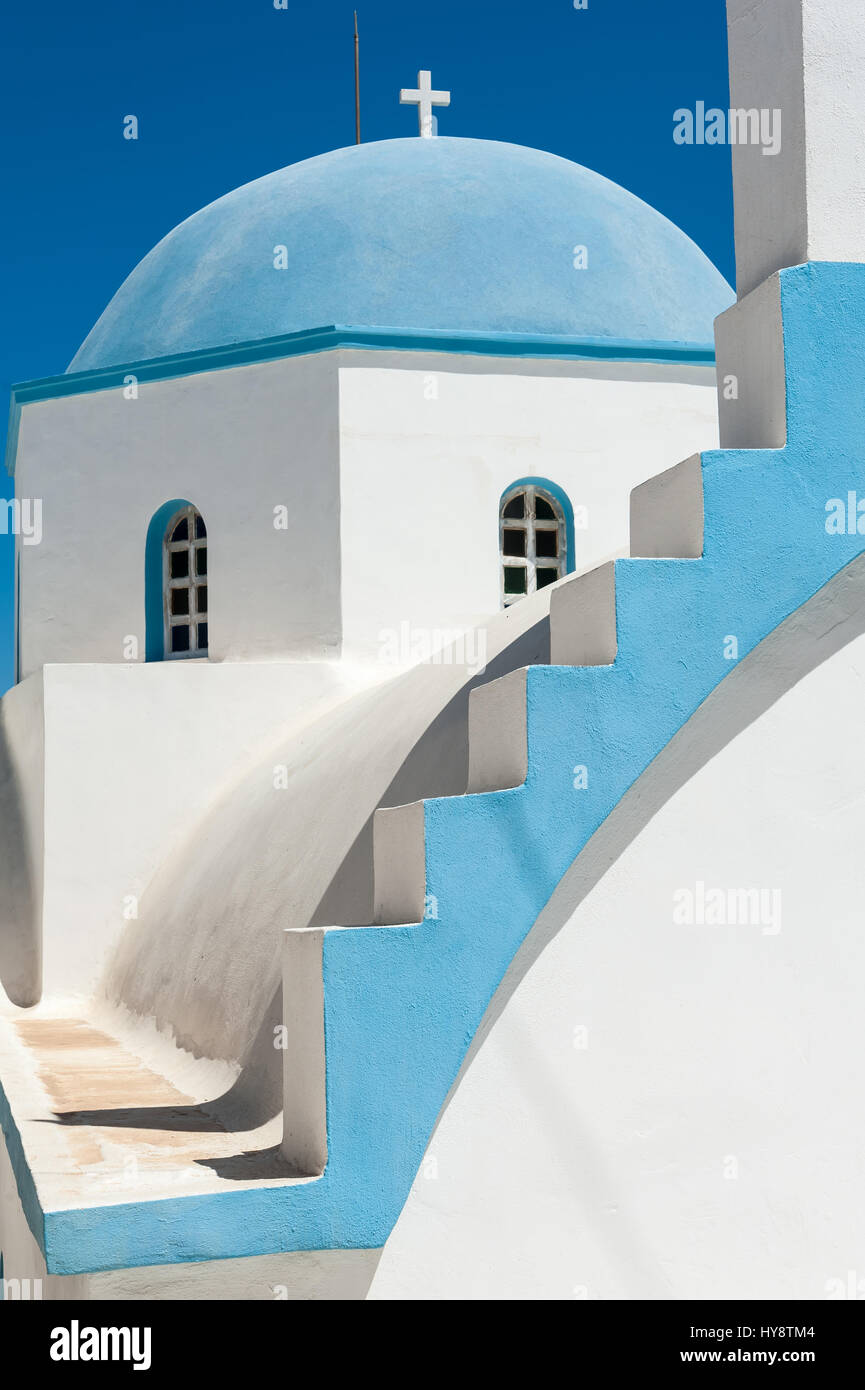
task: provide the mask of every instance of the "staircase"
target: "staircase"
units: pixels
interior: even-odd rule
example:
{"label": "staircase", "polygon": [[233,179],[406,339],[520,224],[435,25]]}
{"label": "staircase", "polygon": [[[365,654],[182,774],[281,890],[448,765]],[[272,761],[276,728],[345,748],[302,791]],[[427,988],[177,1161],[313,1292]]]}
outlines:
{"label": "staircase", "polygon": [[[560,586],[551,606],[552,665],[519,670],[472,693],[469,793],[381,811],[375,820],[376,923],[369,927],[288,931],[285,948],[285,1152],[301,1178],[292,1186],[139,1204],[132,1263],[149,1263],[164,1247],[167,1222],[186,1260],[286,1250],[377,1248],[384,1243],[399,1215],[439,1115],[504,975],[563,876],[620,801],[734,666],[862,552],[865,537],[826,531],[827,501],[865,487],[865,266],[825,263],[780,272],[788,414],[785,448],[719,450],[691,460],[639,487],[632,498],[632,556]],[[80,1260],[110,1257],[112,1208],[46,1213],[46,1241],[78,1239]]]}

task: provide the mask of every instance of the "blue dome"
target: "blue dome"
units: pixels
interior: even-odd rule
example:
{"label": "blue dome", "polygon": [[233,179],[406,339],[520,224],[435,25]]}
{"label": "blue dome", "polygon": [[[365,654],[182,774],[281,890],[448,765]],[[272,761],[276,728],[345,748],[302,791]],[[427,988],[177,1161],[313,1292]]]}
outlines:
{"label": "blue dome", "polygon": [[[180,224],[147,255],[121,286],[81,347],[68,370],[83,370],[276,336],[329,325],[563,335],[572,339],[607,338],[706,345],[712,341],[714,318],[734,301],[733,292],[716,268],[685,234],[655,210],[608,179],[553,154],[505,143],[442,137],[391,140],[340,149],[269,174],[222,197]],[[274,247],[287,248],[287,269],[274,269]],[[588,268],[574,269],[576,246],[587,247]]]}

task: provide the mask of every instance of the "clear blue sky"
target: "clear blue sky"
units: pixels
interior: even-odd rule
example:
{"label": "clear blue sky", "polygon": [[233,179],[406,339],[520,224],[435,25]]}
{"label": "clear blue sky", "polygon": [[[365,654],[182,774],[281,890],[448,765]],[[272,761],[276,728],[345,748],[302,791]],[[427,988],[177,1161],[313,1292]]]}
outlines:
{"label": "clear blue sky", "polygon": [[[289,0],[285,11],[266,0],[40,0],[5,9],[0,131],[6,205],[2,226],[2,319],[0,375],[5,422],[10,383],[61,372],[120,283],[151,246],[183,218],[229,190],[276,168],[354,141],[352,4],[337,0]],[[419,67],[431,68],[434,85],[452,90],[451,107],[438,113],[440,133],[511,141],[549,150],[598,170],[651,203],[685,230],[733,282],[732,204],[729,148],[676,146],[672,138],[674,109],[704,100],[708,106],[729,104],[724,0],[590,0],[587,11],[575,11],[572,0],[441,0],[359,0],[363,139],[372,141],[416,133],[416,110],[398,105],[398,88],[414,84]],[[11,539],[0,536],[0,691],[11,679]],[[140,118],[138,142],[122,139],[122,118],[131,112]]]}

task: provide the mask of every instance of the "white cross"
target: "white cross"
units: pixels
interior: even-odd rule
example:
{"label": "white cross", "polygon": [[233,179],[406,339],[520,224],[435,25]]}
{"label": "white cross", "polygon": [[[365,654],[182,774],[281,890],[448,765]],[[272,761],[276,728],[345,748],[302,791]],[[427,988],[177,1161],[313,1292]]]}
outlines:
{"label": "white cross", "polygon": [[401,89],[400,94],[400,104],[414,104],[418,105],[419,133],[422,138],[431,138],[434,134],[432,109],[433,105],[448,106],[450,102],[451,92],[431,90],[431,71],[419,71],[418,76],[418,89]]}

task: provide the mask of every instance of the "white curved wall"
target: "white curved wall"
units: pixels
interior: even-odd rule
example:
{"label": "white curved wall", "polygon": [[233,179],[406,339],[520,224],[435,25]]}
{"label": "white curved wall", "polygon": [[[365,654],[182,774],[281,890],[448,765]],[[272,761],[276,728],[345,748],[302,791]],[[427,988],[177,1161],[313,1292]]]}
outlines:
{"label": "white curved wall", "polygon": [[[446,1111],[375,1278],[370,1297],[454,1299],[821,1298],[840,1295],[852,1269],[865,1278],[864,1122],[861,1101],[865,1031],[865,924],[865,740],[861,739],[865,637],[860,637],[802,680],[689,780],[641,831],[541,955],[494,1024]],[[700,880],[709,887],[781,889],[780,932],[749,926],[685,926],[673,922],[674,893]],[[565,883],[544,912],[553,918]]]}
{"label": "white curved wall", "polygon": [[[345,663],[216,663],[189,662],[47,665],[37,679],[44,685],[44,721],[40,721],[40,757],[44,725],[44,835],[36,868],[40,891],[44,994],[88,997],[119,940],[135,927],[139,903],[155,871],[195,832],[202,819],[248,769],[264,760],[270,747],[372,683],[379,674],[371,669],[359,671]],[[4,712],[21,687],[7,693],[0,708]],[[7,823],[0,830],[0,846],[9,838]]]}

